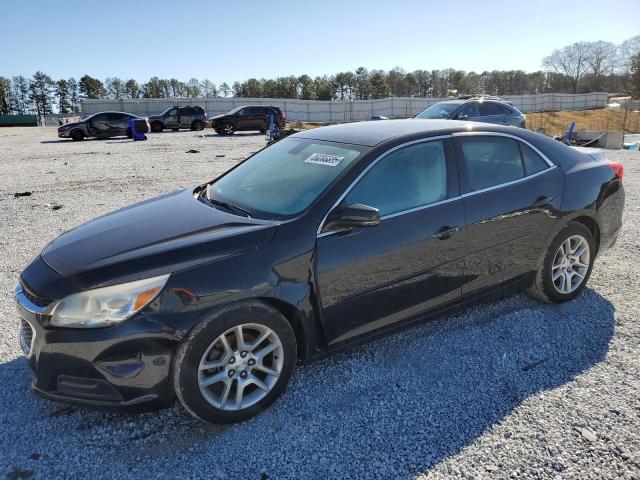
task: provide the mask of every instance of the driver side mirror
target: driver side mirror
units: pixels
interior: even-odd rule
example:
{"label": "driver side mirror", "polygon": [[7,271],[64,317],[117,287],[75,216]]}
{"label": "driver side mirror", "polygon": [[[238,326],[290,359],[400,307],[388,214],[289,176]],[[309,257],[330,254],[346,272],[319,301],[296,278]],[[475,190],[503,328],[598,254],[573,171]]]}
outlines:
{"label": "driver side mirror", "polygon": [[324,226],[322,232],[347,230],[353,228],[377,226],[380,222],[380,218],[379,209],[361,204],[356,203],[343,207],[339,207],[330,213]]}

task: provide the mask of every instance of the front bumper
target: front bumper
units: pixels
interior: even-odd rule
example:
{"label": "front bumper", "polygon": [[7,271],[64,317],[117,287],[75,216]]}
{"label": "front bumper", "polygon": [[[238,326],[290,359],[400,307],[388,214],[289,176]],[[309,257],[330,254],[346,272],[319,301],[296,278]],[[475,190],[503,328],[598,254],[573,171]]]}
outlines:
{"label": "front bumper", "polygon": [[171,403],[174,397],[170,380],[172,356],[180,340],[173,329],[140,313],[118,325],[97,329],[67,329],[47,326],[47,308],[33,302],[33,298],[19,285],[15,292],[20,320],[20,342],[32,372],[32,388],[34,392],[49,399],[66,403],[96,407],[115,407],[138,411],[165,407]]}

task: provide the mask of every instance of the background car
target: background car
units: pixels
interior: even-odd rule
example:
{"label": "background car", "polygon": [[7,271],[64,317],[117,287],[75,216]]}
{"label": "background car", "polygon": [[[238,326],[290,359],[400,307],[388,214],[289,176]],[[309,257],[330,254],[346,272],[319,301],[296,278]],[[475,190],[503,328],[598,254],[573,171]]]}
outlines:
{"label": "background car", "polygon": [[216,116],[211,119],[212,127],[218,134],[231,135],[236,131],[258,131],[265,133],[269,127],[270,115],[274,115],[274,121],[278,129],[285,129],[286,118],[285,114],[278,106],[270,106],[250,105],[248,106],[240,106],[223,115]]}
{"label": "background car", "polygon": [[180,107],[174,106],[167,109],[158,115],[149,117],[152,132],[160,132],[167,128],[175,131],[180,129],[203,130],[207,122],[207,115],[202,106],[188,106]]}
{"label": "background car", "polygon": [[525,129],[525,116],[509,102],[503,100],[498,97],[478,96],[479,97],[461,98],[439,102],[425,109],[416,115],[415,118],[430,119],[446,119],[475,121],[520,127]]}
{"label": "background car", "polygon": [[149,125],[147,119],[123,112],[101,112],[90,116],[79,122],[70,123],[63,125],[58,128],[58,137],[63,138],[70,138],[75,141],[79,141],[89,137],[104,138],[108,138],[118,136],[124,136],[131,137],[131,133],[129,121],[133,119],[143,120],[147,123],[147,128],[145,133],[149,133]]}

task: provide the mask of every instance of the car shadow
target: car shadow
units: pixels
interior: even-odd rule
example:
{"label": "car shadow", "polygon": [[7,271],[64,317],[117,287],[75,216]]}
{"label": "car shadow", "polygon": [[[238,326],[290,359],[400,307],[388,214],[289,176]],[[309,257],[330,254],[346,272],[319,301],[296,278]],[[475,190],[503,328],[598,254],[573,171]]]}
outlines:
{"label": "car shadow", "polygon": [[[98,466],[110,462],[125,473],[134,467],[149,474],[171,468],[171,476],[205,474],[192,469],[199,459],[233,458],[233,465],[246,467],[245,471],[218,469],[206,473],[219,478],[342,478],[358,470],[353,465],[362,465],[361,477],[410,478],[429,473],[439,463],[464,449],[501,421],[526,400],[542,392],[560,387],[604,360],[614,333],[614,306],[594,290],[588,288],[574,301],[560,305],[539,304],[522,294],[430,322],[339,355],[299,367],[286,394],[273,407],[252,420],[232,426],[209,426],[190,418],[178,404],[169,409],[135,416],[68,408],[37,398],[29,392],[28,368],[22,357],[0,365],[0,383],[4,389],[0,401],[0,419],[7,438],[26,438],[26,450],[13,458],[27,458],[31,452],[49,449],[49,436],[56,436],[69,451],[79,451]],[[23,469],[29,466],[15,459],[13,468]],[[179,464],[170,462],[177,455],[187,455]],[[116,443],[106,432],[119,432]]]}

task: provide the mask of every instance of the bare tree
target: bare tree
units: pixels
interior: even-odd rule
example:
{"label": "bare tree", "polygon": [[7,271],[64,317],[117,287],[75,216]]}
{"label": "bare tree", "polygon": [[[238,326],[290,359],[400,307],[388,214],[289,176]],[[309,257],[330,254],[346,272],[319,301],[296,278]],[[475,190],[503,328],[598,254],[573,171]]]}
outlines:
{"label": "bare tree", "polygon": [[602,41],[588,43],[587,63],[589,68],[589,72],[587,76],[591,91],[597,91],[604,90],[604,81],[605,77],[612,74],[616,63],[617,51],[616,45],[613,43]]}
{"label": "bare tree", "polygon": [[560,49],[556,50],[549,56],[543,59],[543,67],[561,74],[565,75],[570,78],[572,87],[572,93],[577,93],[580,83],[588,72],[588,61],[590,49],[588,42],[578,42]]}

